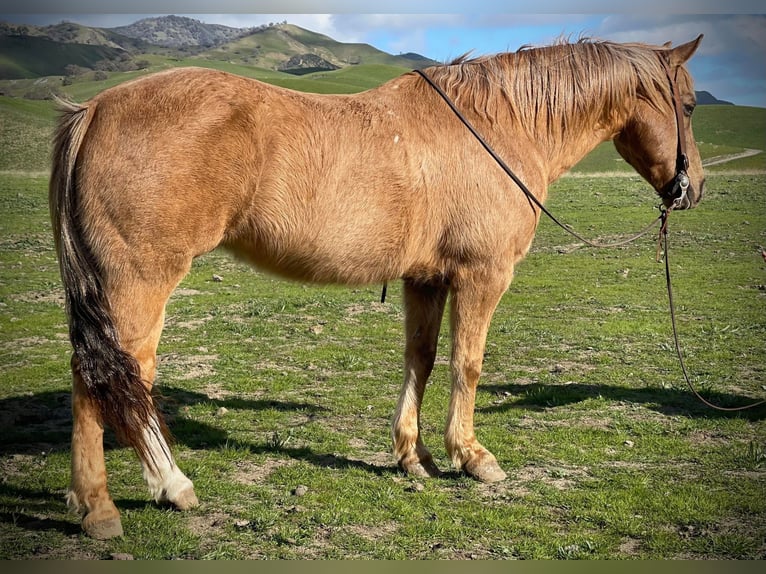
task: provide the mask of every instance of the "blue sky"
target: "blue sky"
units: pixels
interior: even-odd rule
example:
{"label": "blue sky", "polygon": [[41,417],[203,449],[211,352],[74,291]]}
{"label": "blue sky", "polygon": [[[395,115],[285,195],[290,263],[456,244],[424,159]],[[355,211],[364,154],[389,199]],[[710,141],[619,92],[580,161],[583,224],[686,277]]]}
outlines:
{"label": "blue sky", "polygon": [[[514,50],[523,45],[544,45],[562,36],[576,39],[582,36],[619,41],[639,41],[660,44],[671,40],[674,45],[691,40],[703,32],[705,36],[700,49],[689,65],[697,90],[707,90],[717,97],[741,105],[766,107],[766,8],[764,1],[730,0],[726,5],[727,13],[719,13],[721,2],[702,0],[687,2],[645,0],[642,5],[648,13],[608,13],[617,3],[592,0],[576,2],[537,0],[533,5],[541,14],[515,10],[513,2],[472,1],[473,14],[464,14],[466,2],[387,2],[386,9],[400,9],[395,13],[358,13],[363,6],[370,10],[374,5],[340,0],[319,2],[263,0],[244,4],[241,0],[221,0],[217,2],[161,0],[153,2],[133,0],[130,14],[106,12],[110,3],[81,0],[77,3],[55,2],[45,11],[44,0],[29,0],[25,7],[42,8],[34,14],[1,14],[0,19],[36,24],[53,23],[66,19],[89,25],[109,27],[125,24],[150,15],[181,14],[207,22],[243,27],[284,20],[345,42],[365,42],[391,53],[416,52],[440,61],[446,61],[473,49],[475,55]],[[257,6],[261,12],[268,8],[280,8],[294,13],[242,13],[244,5],[249,12]],[[318,13],[304,13],[312,5]],[[212,6],[222,13],[208,14]],[[568,13],[570,7],[579,13]],[[139,12],[141,8],[155,8]]]}

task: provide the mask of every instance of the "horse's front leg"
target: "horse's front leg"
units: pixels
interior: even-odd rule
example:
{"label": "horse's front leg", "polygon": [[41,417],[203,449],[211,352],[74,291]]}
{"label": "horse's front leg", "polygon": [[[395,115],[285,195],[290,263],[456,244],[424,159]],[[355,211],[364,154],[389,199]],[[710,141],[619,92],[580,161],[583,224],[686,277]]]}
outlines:
{"label": "horse's front leg", "polygon": [[502,481],[506,476],[494,457],[476,438],[473,425],[476,388],[481,374],[487,331],[496,306],[512,279],[512,269],[494,269],[464,271],[453,278],[451,307],[452,350],[451,367],[452,381],[451,398],[445,435],[445,446],[455,466],[473,477],[485,482]]}
{"label": "horse's front leg", "polygon": [[439,332],[448,290],[446,283],[440,279],[432,283],[424,284],[404,280],[403,295],[405,307],[405,369],[404,380],[392,426],[392,433],[394,452],[400,467],[409,474],[421,477],[438,476],[440,473],[420,436],[420,410],[427,381],[432,371],[435,359]]}

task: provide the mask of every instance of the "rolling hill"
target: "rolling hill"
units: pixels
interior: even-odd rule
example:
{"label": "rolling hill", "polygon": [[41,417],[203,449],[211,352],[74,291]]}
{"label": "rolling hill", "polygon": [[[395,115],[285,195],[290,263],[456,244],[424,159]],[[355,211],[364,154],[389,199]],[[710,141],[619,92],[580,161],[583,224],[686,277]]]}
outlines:
{"label": "rolling hill", "polygon": [[381,64],[411,69],[434,65],[435,61],[418,54],[391,55],[367,44],[338,42],[331,38],[284,22],[255,28],[237,28],[203,23],[195,19],[175,16],[142,19],[129,26],[114,28],[93,28],[69,22],[43,27],[0,23],[0,80],[31,78],[65,74],[67,64],[92,69],[130,69],[126,61],[151,55],[164,57],[171,61],[192,57],[202,61],[219,61],[300,74],[364,64]]}
{"label": "rolling hill", "polygon": [[120,48],[103,45],[93,45],[57,42],[42,36],[0,35],[0,79],[40,78],[44,76],[63,75],[67,65],[74,65],[86,68],[93,68],[100,60],[117,60],[124,51]]}
{"label": "rolling hill", "polygon": [[232,27],[214,24],[207,24],[195,19],[170,15],[161,17],[141,19],[127,26],[116,27],[110,30],[116,33],[139,40],[147,44],[171,48],[179,48],[197,46],[210,47],[234,40],[249,33],[251,29]]}

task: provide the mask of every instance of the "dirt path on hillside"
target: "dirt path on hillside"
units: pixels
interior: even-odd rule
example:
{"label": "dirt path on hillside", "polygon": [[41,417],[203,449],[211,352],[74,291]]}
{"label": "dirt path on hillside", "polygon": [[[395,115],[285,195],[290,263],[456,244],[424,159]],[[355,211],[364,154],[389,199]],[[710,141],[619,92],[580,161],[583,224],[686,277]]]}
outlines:
{"label": "dirt path on hillside", "polygon": [[705,161],[703,161],[703,167],[709,167],[709,166],[721,164],[759,154],[763,152],[763,150],[755,149],[746,149],[741,152],[735,154],[731,154],[720,156],[716,156]]}
{"label": "dirt path on hillside", "polygon": [[[763,153],[763,150],[749,148],[737,153],[713,157],[703,161],[703,168],[722,164]],[[562,177],[587,178],[627,177],[635,177],[639,175],[634,171],[611,171],[607,172],[567,172]],[[762,174],[763,170],[734,170],[732,171],[720,171],[714,172],[718,175],[755,174]]]}

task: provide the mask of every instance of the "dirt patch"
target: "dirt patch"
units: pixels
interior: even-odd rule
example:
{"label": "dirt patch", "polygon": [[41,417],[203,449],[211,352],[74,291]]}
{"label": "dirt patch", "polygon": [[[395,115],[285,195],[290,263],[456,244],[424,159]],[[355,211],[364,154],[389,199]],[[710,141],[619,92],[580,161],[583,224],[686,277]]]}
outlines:
{"label": "dirt patch", "polygon": [[686,436],[687,440],[694,445],[723,445],[730,444],[731,440],[722,430],[695,429]]}
{"label": "dirt patch", "polygon": [[544,419],[528,416],[521,417],[517,424],[520,428],[536,430],[543,430],[547,428],[562,427],[573,427],[609,431],[613,431],[613,420],[608,418],[600,418],[589,416],[583,416],[579,417],[575,420],[567,419]]}
{"label": "dirt patch", "polygon": [[403,314],[390,304],[383,304],[373,301],[362,304],[352,304],[345,307],[344,312],[346,321],[350,323],[355,323],[358,316],[365,314],[383,314],[389,316],[393,316],[399,319],[403,318]]}
{"label": "dirt patch", "polygon": [[63,308],[64,304],[64,295],[63,290],[55,290],[53,291],[32,291],[12,296],[11,300],[22,303],[48,303],[55,304]]}
{"label": "dirt patch", "polygon": [[171,367],[183,373],[177,377],[182,380],[189,380],[214,375],[215,371],[212,363],[218,359],[218,355],[214,354],[187,355],[183,355],[176,353],[168,353],[159,356],[159,363],[161,368]]}
{"label": "dirt patch", "polygon": [[222,400],[226,398],[236,394],[226,390],[222,388],[220,384],[216,383],[212,383],[202,387],[201,392],[206,395],[209,399],[214,400]]}
{"label": "dirt patch", "polygon": [[342,531],[355,535],[370,541],[376,541],[395,533],[399,527],[398,523],[390,521],[379,524],[373,526],[356,524],[347,526],[341,529]]}
{"label": "dirt patch", "polygon": [[247,485],[262,483],[277,469],[294,464],[294,460],[268,459],[260,463],[256,463],[246,460],[235,461],[236,470],[232,478],[234,482]]}
{"label": "dirt patch", "polygon": [[566,490],[576,486],[577,480],[585,478],[589,475],[586,470],[582,468],[566,467],[541,467],[533,465],[528,465],[515,472],[513,482],[528,483],[538,481],[550,486],[558,490]]}
{"label": "dirt patch", "polygon": [[358,463],[383,470],[391,469],[395,463],[392,453],[387,451],[379,451],[377,452],[372,452],[362,453],[361,456],[349,456],[345,458],[352,463]]}
{"label": "dirt patch", "polygon": [[353,437],[348,441],[348,445],[352,448],[362,450],[366,449],[368,445],[366,441],[360,438]]}
{"label": "dirt patch", "polygon": [[0,344],[0,351],[12,351],[19,352],[28,349],[32,349],[52,342],[49,338],[37,336],[27,337],[12,340],[2,344]]}
{"label": "dirt patch", "polygon": [[635,556],[640,554],[641,542],[640,540],[632,538],[627,538],[622,542],[618,548],[620,554],[627,556]]}
{"label": "dirt patch", "polygon": [[195,330],[203,326],[208,322],[213,319],[213,316],[209,314],[203,317],[192,319],[185,321],[180,321],[175,318],[169,317],[171,318],[166,319],[166,328],[169,328],[185,330]]}
{"label": "dirt patch", "polygon": [[172,294],[170,298],[171,299],[190,296],[199,295],[205,293],[196,289],[186,288],[177,288]]}

